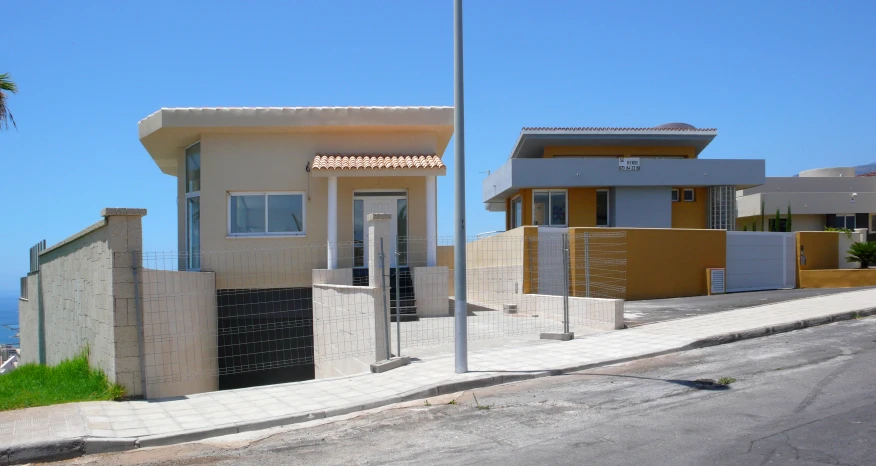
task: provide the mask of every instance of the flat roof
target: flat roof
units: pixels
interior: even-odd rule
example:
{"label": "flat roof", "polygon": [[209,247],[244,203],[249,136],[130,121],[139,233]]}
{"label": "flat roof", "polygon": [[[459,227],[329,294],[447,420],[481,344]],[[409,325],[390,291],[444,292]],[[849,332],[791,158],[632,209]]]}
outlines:
{"label": "flat roof", "polygon": [[197,141],[203,132],[291,132],[373,130],[433,131],[437,133],[439,153],[443,153],[453,133],[453,107],[441,106],[422,106],[380,107],[371,106],[367,107],[214,107],[192,108],[162,108],[138,122],[139,139],[155,162],[164,173],[176,175],[177,154],[179,150]]}
{"label": "flat roof", "polygon": [[697,128],[687,125],[683,128],[675,127],[627,128],[611,127],[523,127],[509,158],[541,158],[545,148],[549,146],[593,146],[616,145],[641,146],[694,146],[697,156],[717,135],[717,128]]}

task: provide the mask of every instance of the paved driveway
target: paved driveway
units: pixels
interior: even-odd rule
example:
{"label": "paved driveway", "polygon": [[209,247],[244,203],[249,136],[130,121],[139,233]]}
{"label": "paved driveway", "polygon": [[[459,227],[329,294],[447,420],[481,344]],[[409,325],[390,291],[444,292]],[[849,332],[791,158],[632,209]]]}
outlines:
{"label": "paved driveway", "polygon": [[628,327],[632,327],[645,324],[719,312],[740,308],[763,305],[798,299],[855,291],[864,288],[844,288],[842,289],[801,289],[745,292],[711,296],[635,301],[629,301],[625,303],[625,320]]}

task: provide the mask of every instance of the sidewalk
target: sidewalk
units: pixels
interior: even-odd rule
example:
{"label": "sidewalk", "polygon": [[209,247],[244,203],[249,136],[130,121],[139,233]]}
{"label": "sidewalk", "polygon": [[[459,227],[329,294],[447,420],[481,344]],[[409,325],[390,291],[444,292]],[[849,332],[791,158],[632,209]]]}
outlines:
{"label": "sidewalk", "polygon": [[480,351],[469,355],[469,374],[454,374],[453,355],[430,358],[384,373],[208,393],[164,400],[119,402],[89,402],[5,412],[0,413],[0,430],[8,435],[0,438],[0,464],[22,462],[38,458],[61,457],[178,443],[339,415],[403,401],[511,381],[539,377],[671,352],[777,333],[854,317],[855,312],[861,315],[876,315],[876,290],[871,289],[754,307],[659,323],[562,342],[553,342],[542,345]]}

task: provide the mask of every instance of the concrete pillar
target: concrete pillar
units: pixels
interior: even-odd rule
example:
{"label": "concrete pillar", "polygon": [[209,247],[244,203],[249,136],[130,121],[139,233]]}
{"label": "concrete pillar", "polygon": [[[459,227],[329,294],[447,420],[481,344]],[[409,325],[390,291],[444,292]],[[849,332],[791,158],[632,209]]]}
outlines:
{"label": "concrete pillar", "polygon": [[[368,214],[366,219],[369,236],[368,272],[369,276],[369,286],[376,289],[374,296],[375,300],[375,351],[376,361],[388,360],[390,356],[390,350],[388,342],[390,318],[390,284],[389,280],[390,264],[390,255],[393,251],[391,233],[392,214],[386,213]],[[382,269],[380,264],[381,238],[383,245],[383,260]]]}
{"label": "concrete pillar", "polygon": [[436,200],[437,192],[435,176],[426,176],[426,221],[427,251],[427,266],[437,266],[437,204]]}
{"label": "concrete pillar", "polygon": [[328,241],[327,254],[327,269],[336,269],[338,266],[338,252],[337,229],[338,216],[337,199],[337,177],[328,177],[327,216],[327,229]]}
{"label": "concrete pillar", "polygon": [[143,294],[142,285],[142,217],[146,215],[146,209],[120,208],[104,208],[100,215],[106,218],[109,231],[109,246],[112,256],[112,294],[113,338],[115,343],[114,372],[113,380],[126,388],[128,394],[145,396],[145,368],[142,305]]}

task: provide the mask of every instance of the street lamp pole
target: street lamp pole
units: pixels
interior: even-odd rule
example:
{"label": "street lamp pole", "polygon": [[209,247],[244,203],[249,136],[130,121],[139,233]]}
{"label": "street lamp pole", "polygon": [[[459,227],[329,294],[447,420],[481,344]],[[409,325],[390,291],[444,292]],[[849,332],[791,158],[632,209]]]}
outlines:
{"label": "street lamp pole", "polygon": [[467,346],[467,313],[466,290],[466,240],[465,217],[464,111],[463,68],[463,43],[462,0],[454,0],[454,140],[455,212],[454,253],[454,285],[455,299],[454,303],[455,339],[455,373],[468,373]]}

